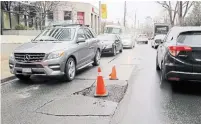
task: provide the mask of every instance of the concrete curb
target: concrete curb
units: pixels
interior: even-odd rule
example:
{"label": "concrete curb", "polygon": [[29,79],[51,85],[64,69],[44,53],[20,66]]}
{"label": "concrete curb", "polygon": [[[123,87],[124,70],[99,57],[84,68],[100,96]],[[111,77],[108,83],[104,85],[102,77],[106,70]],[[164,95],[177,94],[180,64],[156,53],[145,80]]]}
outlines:
{"label": "concrete curb", "polygon": [[16,79],[16,77],[15,76],[11,76],[3,79],[1,79],[1,83],[4,83],[11,80]]}

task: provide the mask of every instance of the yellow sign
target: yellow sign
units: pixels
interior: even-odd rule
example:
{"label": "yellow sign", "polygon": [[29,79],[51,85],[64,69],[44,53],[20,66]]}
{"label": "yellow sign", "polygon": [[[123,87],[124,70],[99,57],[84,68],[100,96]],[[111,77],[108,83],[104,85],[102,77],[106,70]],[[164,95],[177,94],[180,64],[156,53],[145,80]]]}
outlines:
{"label": "yellow sign", "polygon": [[106,4],[101,4],[101,15],[102,19],[107,19],[107,8]]}

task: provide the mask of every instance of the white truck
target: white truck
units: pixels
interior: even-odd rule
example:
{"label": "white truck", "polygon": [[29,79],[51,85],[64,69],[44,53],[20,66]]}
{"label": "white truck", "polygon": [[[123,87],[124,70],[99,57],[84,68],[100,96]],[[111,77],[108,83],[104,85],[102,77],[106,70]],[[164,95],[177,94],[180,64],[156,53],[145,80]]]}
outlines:
{"label": "white truck", "polygon": [[169,24],[163,23],[154,23],[154,29],[153,34],[154,38],[156,35],[163,34],[167,34],[169,30],[170,26],[169,28]]}

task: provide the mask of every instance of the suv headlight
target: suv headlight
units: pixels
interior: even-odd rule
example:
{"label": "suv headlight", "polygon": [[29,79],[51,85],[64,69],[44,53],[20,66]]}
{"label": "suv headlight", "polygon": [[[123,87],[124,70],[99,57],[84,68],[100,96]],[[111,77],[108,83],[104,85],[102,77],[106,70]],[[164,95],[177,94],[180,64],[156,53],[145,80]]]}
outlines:
{"label": "suv headlight", "polygon": [[47,58],[48,59],[55,59],[63,56],[64,55],[64,51],[57,51],[50,53]]}
{"label": "suv headlight", "polygon": [[14,53],[11,53],[10,55],[10,59],[14,59]]}

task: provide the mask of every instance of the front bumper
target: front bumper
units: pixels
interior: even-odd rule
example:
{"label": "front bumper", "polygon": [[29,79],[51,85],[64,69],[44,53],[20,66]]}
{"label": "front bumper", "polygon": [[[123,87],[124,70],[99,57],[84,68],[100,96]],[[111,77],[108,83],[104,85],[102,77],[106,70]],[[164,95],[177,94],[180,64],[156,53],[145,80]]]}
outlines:
{"label": "front bumper", "polygon": [[[47,60],[40,62],[28,63],[18,62],[14,60],[11,60],[10,58],[9,62],[10,72],[13,74],[31,75],[46,75],[51,76],[64,75],[65,61],[62,61],[62,58],[58,58],[58,59]],[[26,73],[28,72],[23,72],[23,68],[27,68],[31,69],[31,72]]]}

